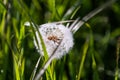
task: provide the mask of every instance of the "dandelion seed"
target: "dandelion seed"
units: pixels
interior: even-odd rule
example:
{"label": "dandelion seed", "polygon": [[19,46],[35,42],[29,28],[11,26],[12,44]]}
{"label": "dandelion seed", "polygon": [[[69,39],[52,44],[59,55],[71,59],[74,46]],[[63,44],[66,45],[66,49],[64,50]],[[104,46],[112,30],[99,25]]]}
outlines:
{"label": "dandelion seed", "polygon": [[[52,23],[48,23],[46,24],[40,25],[39,31],[41,34],[46,47],[47,53],[48,51],[48,56],[50,57],[53,53],[55,49],[59,46],[59,47],[54,54],[54,58],[58,59],[62,57],[64,55],[68,53],[71,48],[72,48],[74,43],[73,42],[73,37],[71,32],[70,29],[61,24]],[[38,32],[36,32],[36,36],[38,41],[38,45],[37,45],[36,41],[34,38],[34,43],[36,48],[41,55],[44,56],[44,52],[43,51],[41,42],[39,37]],[[39,44],[40,48],[39,50],[38,47],[38,46]],[[62,44],[61,42],[62,40]]]}

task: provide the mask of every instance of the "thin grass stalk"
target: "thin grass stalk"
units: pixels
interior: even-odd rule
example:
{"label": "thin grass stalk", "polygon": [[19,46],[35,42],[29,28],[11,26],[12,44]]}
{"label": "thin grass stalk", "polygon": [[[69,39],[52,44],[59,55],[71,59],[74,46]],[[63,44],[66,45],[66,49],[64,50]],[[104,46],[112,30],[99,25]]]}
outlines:
{"label": "thin grass stalk", "polygon": [[81,75],[83,68],[86,56],[89,45],[89,39],[87,38],[85,43],[83,47],[83,53],[82,57],[79,68],[79,72],[78,75],[77,80],[80,80],[81,79]]}
{"label": "thin grass stalk", "polygon": [[97,66],[95,58],[95,54],[94,45],[94,41],[93,32],[90,25],[87,23],[84,24],[90,29],[90,45],[89,45],[91,57],[92,59],[92,65],[93,75],[92,79],[95,80],[99,80],[99,76],[97,70]]}
{"label": "thin grass stalk", "polygon": [[[86,22],[94,16],[109,6],[115,2],[117,0],[113,0],[106,2],[106,3],[92,11],[85,16],[79,21],[78,22],[74,27],[74,29],[73,27],[71,31],[74,33]],[[74,26],[69,26],[72,27]]]}
{"label": "thin grass stalk", "polygon": [[115,76],[115,80],[118,80],[119,70],[119,60],[120,48],[120,38],[119,36],[117,43],[117,44],[116,57],[116,65]]}
{"label": "thin grass stalk", "polygon": [[93,75],[92,79],[95,80],[100,80],[97,70],[97,66],[95,58],[94,51],[91,53],[92,59],[92,63]]}
{"label": "thin grass stalk", "polygon": [[41,56],[40,56],[36,64],[34,69],[30,78],[30,80],[34,80],[34,78],[36,74],[37,69],[41,59]]}

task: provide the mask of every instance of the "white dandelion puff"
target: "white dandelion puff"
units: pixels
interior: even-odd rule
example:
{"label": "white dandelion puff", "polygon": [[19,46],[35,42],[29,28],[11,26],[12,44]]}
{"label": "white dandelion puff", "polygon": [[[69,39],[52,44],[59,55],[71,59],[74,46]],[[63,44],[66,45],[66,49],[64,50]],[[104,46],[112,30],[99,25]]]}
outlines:
{"label": "white dandelion puff", "polygon": [[[73,37],[71,32],[70,29],[61,24],[52,23],[48,23],[46,24],[40,25],[39,31],[43,39],[44,43],[46,47],[47,52],[49,57],[54,53],[54,58],[58,59],[62,57],[64,55],[68,53],[71,48],[72,48],[74,43],[73,41]],[[38,43],[38,46],[36,40],[34,38],[34,43],[36,48],[41,55],[44,56],[44,53],[42,47],[41,41],[39,37],[38,33],[36,30],[36,35]],[[59,45],[59,47],[56,51],[54,50],[58,47]],[[40,48],[40,50],[38,47],[39,44]],[[62,40],[62,44],[61,42]],[[55,53],[53,52],[55,51]]]}

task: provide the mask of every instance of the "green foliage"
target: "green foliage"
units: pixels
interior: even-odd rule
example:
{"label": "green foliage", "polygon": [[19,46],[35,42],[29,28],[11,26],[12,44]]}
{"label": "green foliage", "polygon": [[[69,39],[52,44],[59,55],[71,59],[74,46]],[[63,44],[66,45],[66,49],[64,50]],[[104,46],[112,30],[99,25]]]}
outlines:
{"label": "green foliage", "polygon": [[86,41],[83,48],[83,53],[80,65],[79,72],[77,80],[80,80],[82,71],[83,69],[84,64],[85,60],[87,53],[86,55],[88,48],[89,43],[88,45],[89,40],[86,40]]}
{"label": "green foliage", "polygon": [[[52,22],[71,19],[73,20],[86,15],[86,14],[104,3],[104,0],[99,1],[93,0],[88,1],[86,0],[0,0],[0,80],[33,80],[33,79],[40,69],[41,69],[48,59],[47,51],[44,42],[40,33],[39,34],[40,39],[42,43],[43,50],[46,56],[42,57],[41,57],[35,48],[34,44],[33,43],[33,36],[36,37],[35,35],[35,31],[39,32],[38,29],[39,28],[36,24],[40,25],[48,22]],[[95,16],[86,23],[73,35],[74,37],[74,41],[75,45],[74,46],[71,50],[68,55],[66,55],[59,60],[53,60],[43,75],[41,79],[42,80],[97,80],[114,80],[112,79],[118,80],[120,79],[119,74],[120,74],[119,69],[120,65],[119,64],[120,48],[119,44],[120,44],[119,40],[120,32],[120,23],[119,25],[120,20],[119,15],[120,17],[120,1],[118,1],[106,9]],[[35,30],[33,27],[32,22],[30,27],[23,26],[26,21],[30,21],[31,23],[32,21],[35,26]],[[37,66],[37,59],[39,64]],[[118,45],[117,47],[115,46]]]}

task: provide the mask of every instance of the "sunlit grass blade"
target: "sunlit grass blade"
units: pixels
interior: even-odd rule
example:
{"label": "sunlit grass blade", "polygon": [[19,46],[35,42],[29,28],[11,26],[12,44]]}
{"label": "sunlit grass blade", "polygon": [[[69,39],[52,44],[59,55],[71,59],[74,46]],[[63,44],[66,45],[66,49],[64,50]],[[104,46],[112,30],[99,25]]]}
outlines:
{"label": "sunlit grass blade", "polygon": [[45,72],[46,76],[46,79],[49,80],[53,80],[52,72],[51,67],[50,65],[49,65],[46,70]]}
{"label": "sunlit grass blade", "polygon": [[13,21],[13,28],[15,32],[15,35],[18,39],[19,35],[19,32],[16,26],[17,24],[18,26],[18,24],[17,20],[13,18],[12,23]]}
{"label": "sunlit grass blade", "polygon": [[56,75],[55,70],[56,60],[54,60],[51,65],[51,69],[52,77],[53,80],[56,80]]}
{"label": "sunlit grass blade", "polygon": [[21,62],[21,80],[24,80],[24,76],[25,66],[25,58],[23,58]]}
{"label": "sunlit grass blade", "polygon": [[14,68],[15,73],[14,74],[16,80],[24,80],[24,69],[25,63],[25,59],[19,59],[19,56],[14,54],[13,52],[13,56]]}
{"label": "sunlit grass blade", "polygon": [[14,68],[15,73],[14,76],[15,74],[15,79],[18,80],[20,80],[20,76],[19,69],[17,62],[17,57],[14,53],[13,56]]}
{"label": "sunlit grass blade", "polygon": [[2,21],[1,22],[0,27],[1,33],[0,31],[1,35],[4,35],[4,30],[5,22],[6,18],[5,20],[6,16],[5,18],[7,12],[5,11],[3,11]]}

